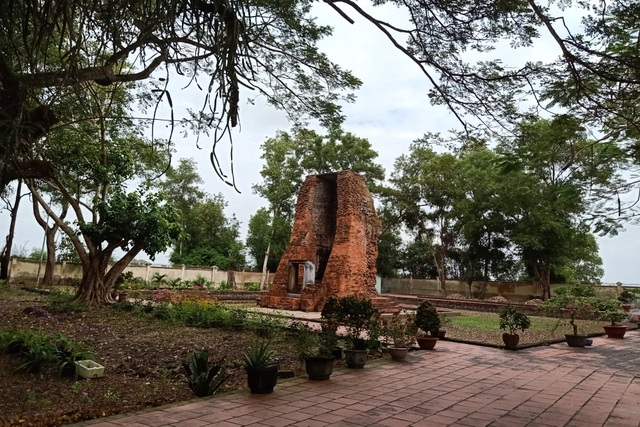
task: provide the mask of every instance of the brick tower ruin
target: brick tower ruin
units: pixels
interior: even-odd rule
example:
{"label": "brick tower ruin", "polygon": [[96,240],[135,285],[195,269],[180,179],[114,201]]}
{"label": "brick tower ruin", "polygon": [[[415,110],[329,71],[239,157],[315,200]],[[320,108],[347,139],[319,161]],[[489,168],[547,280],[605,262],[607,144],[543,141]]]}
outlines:
{"label": "brick tower ruin", "polygon": [[352,172],[346,171],[308,176],[299,191],[292,233],[289,243],[280,261],[269,293],[261,298],[260,305],[268,307],[292,310],[320,311],[329,296],[339,297],[353,295],[364,298],[377,299],[378,295],[375,288],[376,276],[377,241],[380,225],[374,206],[372,197],[366,186],[364,177]]}

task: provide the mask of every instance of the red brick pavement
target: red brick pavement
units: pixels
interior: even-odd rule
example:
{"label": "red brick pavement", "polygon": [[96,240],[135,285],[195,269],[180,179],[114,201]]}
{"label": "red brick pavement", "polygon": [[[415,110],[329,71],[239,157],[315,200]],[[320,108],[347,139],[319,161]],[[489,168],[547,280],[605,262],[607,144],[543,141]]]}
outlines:
{"label": "red brick pavement", "polygon": [[640,427],[640,330],[628,331],[624,341],[595,337],[593,346],[582,349],[570,349],[565,343],[513,352],[444,341],[439,342],[435,350],[411,352],[405,363],[392,362],[389,358],[371,362],[362,370],[340,369],[327,381],[315,382],[300,378],[281,381],[271,395],[252,395],[246,390],[154,409],[81,423],[75,426],[113,427],[122,426],[136,427],[177,426],[185,427],[290,426],[314,427],[319,426],[474,426],[510,427],[517,426],[539,427],[558,426],[583,427],[599,426]]}

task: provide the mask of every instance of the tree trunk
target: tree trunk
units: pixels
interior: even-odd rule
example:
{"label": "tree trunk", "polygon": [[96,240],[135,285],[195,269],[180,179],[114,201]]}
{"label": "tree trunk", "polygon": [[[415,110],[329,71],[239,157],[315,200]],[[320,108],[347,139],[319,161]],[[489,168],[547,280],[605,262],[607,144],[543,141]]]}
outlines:
{"label": "tree trunk", "polygon": [[433,256],[437,271],[439,284],[443,295],[445,296],[447,295],[446,288],[446,268],[444,260],[444,255],[442,250],[443,249],[439,248],[434,252]]}
{"label": "tree trunk", "polygon": [[111,296],[111,290],[116,280],[123,271],[142,249],[140,246],[134,246],[119,260],[108,270],[108,262],[114,249],[96,250],[95,255],[91,255],[88,263],[83,263],[83,277],[79,288],[74,299],[89,305],[98,305],[115,303]]}
{"label": "tree trunk", "polygon": [[114,302],[110,294],[111,286],[104,281],[105,268],[102,264],[100,255],[91,258],[88,267],[84,269],[82,279],[79,287],[74,299],[88,305],[99,305]]}
{"label": "tree trunk", "polygon": [[8,280],[9,266],[11,255],[18,210],[21,198],[21,194],[22,179],[19,179],[16,191],[16,197],[13,208],[11,210],[11,218],[9,232],[6,238],[6,244],[0,256],[0,280]]}
{"label": "tree trunk", "polygon": [[266,250],[264,259],[263,264],[261,281],[259,290],[264,290],[264,286],[268,275],[267,267],[270,251],[270,242],[268,242],[268,245]]}
{"label": "tree trunk", "polygon": [[235,275],[235,271],[233,271],[230,267],[227,272],[227,286],[231,289],[235,290],[236,286]]}
{"label": "tree trunk", "polygon": [[534,279],[538,284],[540,288],[542,300],[546,300],[550,298],[550,266],[542,263],[539,261],[535,261],[533,267]]}
{"label": "tree trunk", "polygon": [[55,250],[55,237],[59,228],[55,223],[54,225],[46,230],[46,239],[47,257],[45,271],[42,282],[43,286],[50,286],[53,282],[53,276],[55,268],[56,255]]}

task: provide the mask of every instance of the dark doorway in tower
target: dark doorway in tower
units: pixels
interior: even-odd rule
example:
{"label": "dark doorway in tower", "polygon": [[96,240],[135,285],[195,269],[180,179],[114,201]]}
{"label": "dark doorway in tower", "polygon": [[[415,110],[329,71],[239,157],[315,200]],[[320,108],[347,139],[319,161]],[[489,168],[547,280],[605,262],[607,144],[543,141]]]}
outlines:
{"label": "dark doorway in tower", "polygon": [[313,222],[316,234],[316,253],[314,262],[316,266],[315,279],[316,283],[321,283],[327,266],[334,243],[336,231],[338,204],[337,185],[337,174],[332,173],[328,174],[319,175],[319,184],[315,194],[312,213],[313,217]]}

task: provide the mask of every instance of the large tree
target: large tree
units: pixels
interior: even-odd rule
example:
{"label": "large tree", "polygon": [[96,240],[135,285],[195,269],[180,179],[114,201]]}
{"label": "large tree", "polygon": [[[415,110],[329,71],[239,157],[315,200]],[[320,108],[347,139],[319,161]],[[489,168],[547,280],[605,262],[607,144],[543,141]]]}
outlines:
{"label": "large tree", "polygon": [[176,246],[170,256],[170,261],[175,264],[182,264],[196,266],[216,266],[223,270],[233,270],[242,268],[246,263],[243,251],[243,246],[239,238],[239,229],[240,225],[235,216],[227,217],[225,210],[227,204],[222,195],[216,195],[206,197],[193,205],[182,219],[185,225],[186,238],[182,244],[182,252],[178,251]]}
{"label": "large tree", "polygon": [[[145,182],[166,167],[167,151],[140,137],[138,127],[126,116],[132,97],[129,86],[119,83],[106,87],[87,82],[77,93],[67,93],[63,119],[66,124],[50,131],[46,139],[37,142],[34,154],[37,160],[52,160],[56,166],[47,177],[26,180],[37,206],[33,206],[36,214],[42,209],[71,241],[82,263],[83,276],[75,298],[90,304],[110,302],[110,289],[121,272],[138,253],[144,251],[151,257],[164,250],[180,233],[177,211],[161,197],[149,191]],[[67,205],[75,217],[73,222],[68,222],[44,197],[45,190],[63,206]],[[117,248],[124,252],[112,266],[110,261]],[[139,191],[127,192],[126,188],[139,183]],[[70,102],[73,96],[77,102]]]}
{"label": "large tree", "polygon": [[[34,142],[47,133],[63,114],[57,102],[66,88],[75,89],[88,82],[107,85],[143,80],[150,84],[139,86],[142,99],[172,105],[169,81],[180,80],[204,89],[202,108],[185,117],[197,134],[213,130],[212,164],[225,180],[215,149],[217,141],[238,123],[243,93],[264,96],[270,104],[285,109],[295,121],[311,115],[327,125],[340,122],[339,100],[349,98],[360,81],[334,64],[316,48],[319,41],[330,34],[331,28],[315,24],[311,0],[285,1],[208,0],[126,1],[54,0],[43,3],[39,0],[3,0],[0,26],[0,193],[7,182],[20,176],[31,178],[52,176],[51,159],[34,159]],[[632,157],[638,158],[639,46],[638,42],[640,8],[635,0],[616,0],[602,3],[573,0],[551,0],[542,5],[536,0],[493,0],[480,3],[457,0],[372,1],[373,6],[387,5],[405,10],[408,23],[387,22],[388,13],[351,0],[327,0],[317,6],[334,8],[337,20],[363,18],[420,68],[432,85],[431,101],[449,107],[468,131],[473,129],[465,115],[476,116],[473,125],[499,132],[512,131],[525,99],[553,114],[570,111],[599,135],[598,141],[613,142],[627,149]],[[525,51],[522,64],[506,62],[497,46],[530,49],[542,35],[550,36],[558,55],[549,62],[531,61]],[[634,211],[623,206],[616,211],[630,217]],[[626,191],[636,181],[623,183],[618,191]],[[600,216],[610,213],[608,205],[601,207]],[[570,18],[582,16],[580,24]]]}
{"label": "large tree", "polygon": [[[497,149],[504,178],[508,177],[510,185],[505,187],[501,210],[507,221],[507,233],[511,242],[518,247],[520,256],[530,275],[539,285],[543,298],[549,298],[552,274],[567,266],[584,259],[584,249],[593,246],[584,244],[589,241],[589,224],[585,221],[590,207],[602,194],[606,194],[621,178],[618,170],[627,160],[624,152],[613,144],[593,144],[579,120],[569,114],[552,119],[528,118],[519,123],[516,136],[502,142]],[[575,250],[576,245],[581,245],[583,250]],[[598,222],[597,229],[604,226]]]}

